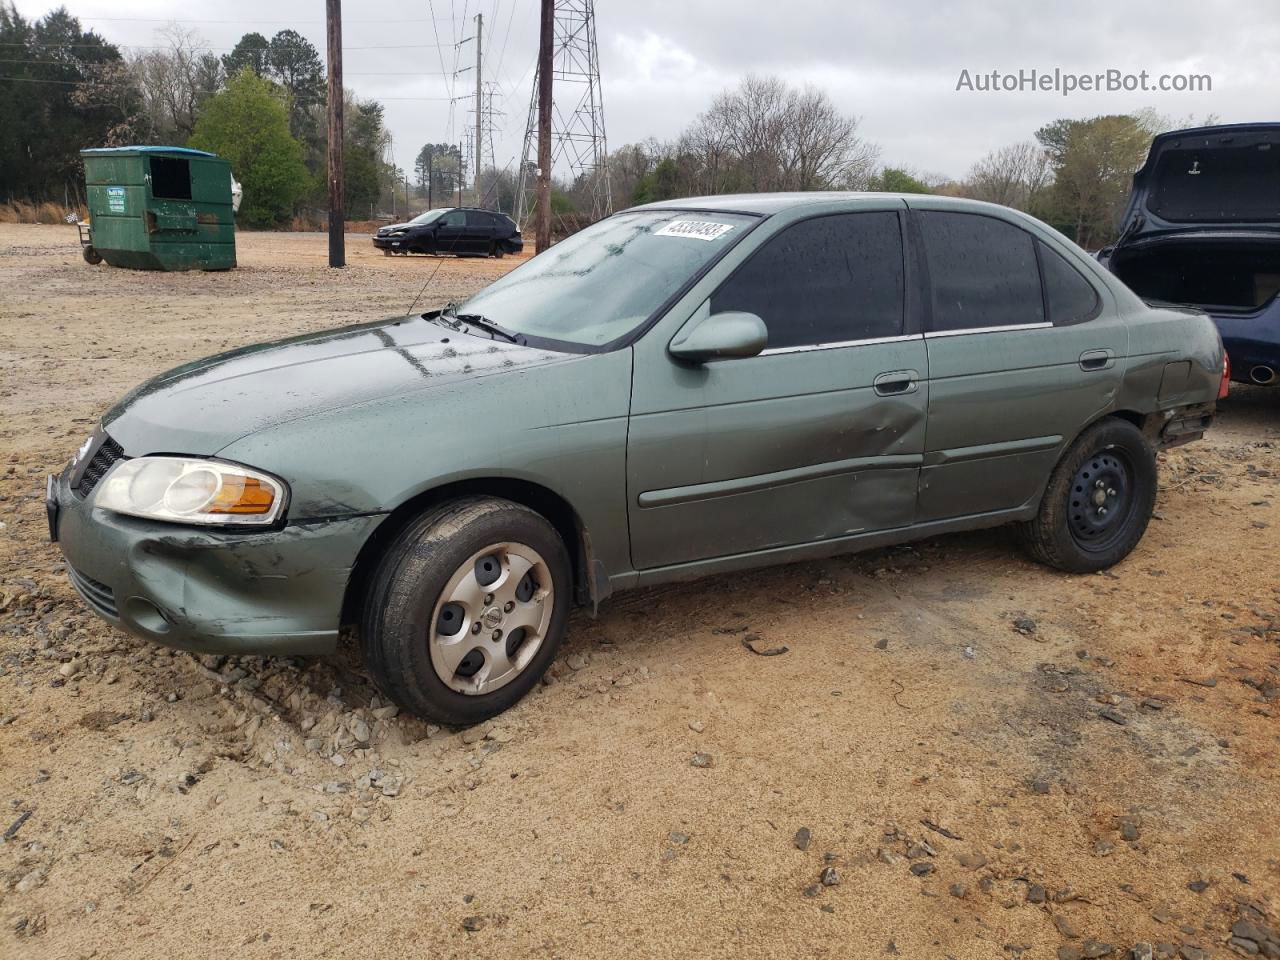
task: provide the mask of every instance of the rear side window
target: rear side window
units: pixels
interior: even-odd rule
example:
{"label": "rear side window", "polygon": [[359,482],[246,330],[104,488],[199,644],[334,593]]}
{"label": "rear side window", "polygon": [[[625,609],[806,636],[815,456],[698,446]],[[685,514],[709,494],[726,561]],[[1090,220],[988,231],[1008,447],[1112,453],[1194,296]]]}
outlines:
{"label": "rear side window", "polygon": [[1044,243],[1037,241],[1049,320],[1059,326],[1075,324],[1092,319],[1097,314],[1100,302],[1095,288],[1063,257]]}
{"label": "rear side window", "polygon": [[490,214],[479,211],[467,211],[466,215],[467,221],[467,225],[473,227],[488,227],[493,225],[493,218]]}
{"label": "rear side window", "polygon": [[942,211],[918,211],[933,294],[932,329],[938,332],[1040,323],[1046,321],[1033,236],[1008,222],[984,215]]}
{"label": "rear side window", "polygon": [[762,317],[768,330],[767,348],[801,347],[898,335],[903,331],[904,277],[903,248],[898,215],[894,212],[869,212],[818,217],[788,227],[755,252],[711,297],[711,312],[746,311]]}

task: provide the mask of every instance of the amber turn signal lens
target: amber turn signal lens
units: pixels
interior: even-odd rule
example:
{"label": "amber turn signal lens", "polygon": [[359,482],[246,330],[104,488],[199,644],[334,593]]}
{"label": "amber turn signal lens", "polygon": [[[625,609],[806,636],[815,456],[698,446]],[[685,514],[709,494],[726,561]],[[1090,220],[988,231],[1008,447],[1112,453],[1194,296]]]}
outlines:
{"label": "amber turn signal lens", "polygon": [[275,497],[273,490],[254,477],[235,477],[225,476],[218,492],[204,511],[213,514],[259,515],[268,513],[272,508]]}

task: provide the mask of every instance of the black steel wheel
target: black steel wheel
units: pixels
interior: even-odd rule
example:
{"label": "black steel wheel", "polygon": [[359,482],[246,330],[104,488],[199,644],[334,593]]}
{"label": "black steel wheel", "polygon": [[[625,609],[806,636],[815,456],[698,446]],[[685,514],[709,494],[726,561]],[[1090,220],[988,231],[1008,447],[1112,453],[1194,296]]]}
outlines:
{"label": "black steel wheel", "polygon": [[1140,430],[1128,421],[1111,416],[1089,427],[1068,449],[1053,470],[1035,518],[1019,526],[1019,536],[1034,560],[1067,572],[1084,573],[1105,569],[1123,560],[1142,539],[1154,508],[1157,489],[1157,474],[1154,450]]}

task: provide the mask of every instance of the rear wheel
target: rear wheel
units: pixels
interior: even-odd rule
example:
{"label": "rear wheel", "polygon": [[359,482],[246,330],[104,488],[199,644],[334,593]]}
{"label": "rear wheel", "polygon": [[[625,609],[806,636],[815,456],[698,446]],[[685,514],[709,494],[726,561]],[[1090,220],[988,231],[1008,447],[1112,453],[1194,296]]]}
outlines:
{"label": "rear wheel", "polygon": [[1034,560],[1068,572],[1093,572],[1113,566],[1129,554],[1143,536],[1153,511],[1158,484],[1154,451],[1139,429],[1127,421],[1108,417],[1091,427],[1076,440],[1054,469],[1036,518],[1019,526],[1020,539]]}
{"label": "rear wheel", "polygon": [[473,498],[438,507],[409,526],[387,550],[373,578],[360,630],[365,662],[377,686],[401,707],[427,719],[454,725],[468,725],[483,721],[512,706],[535,685],[555,657],[565,631],[571,590],[569,553],[557,532],[542,516],[518,504],[494,498]]}
{"label": "rear wheel", "polygon": [[103,260],[102,255],[91,245],[85,245],[82,251],[83,257],[86,262],[91,265],[99,265]]}

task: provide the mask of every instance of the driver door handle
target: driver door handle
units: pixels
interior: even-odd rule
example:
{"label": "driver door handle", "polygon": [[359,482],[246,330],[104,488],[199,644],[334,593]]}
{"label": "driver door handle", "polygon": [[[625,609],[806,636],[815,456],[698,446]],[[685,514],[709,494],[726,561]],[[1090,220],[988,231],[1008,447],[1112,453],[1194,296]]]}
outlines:
{"label": "driver door handle", "polygon": [[880,396],[893,396],[914,393],[918,388],[919,373],[914,370],[905,370],[881,373],[874,378],[873,385],[876,394]]}

